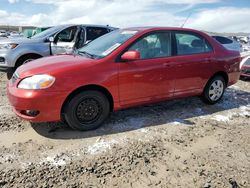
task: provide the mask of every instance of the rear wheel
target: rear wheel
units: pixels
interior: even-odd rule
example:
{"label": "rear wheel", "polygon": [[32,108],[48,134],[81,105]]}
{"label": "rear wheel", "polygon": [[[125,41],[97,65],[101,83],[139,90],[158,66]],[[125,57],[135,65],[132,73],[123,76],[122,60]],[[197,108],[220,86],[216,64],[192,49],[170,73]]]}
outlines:
{"label": "rear wheel", "polygon": [[210,80],[206,86],[202,96],[204,102],[208,104],[214,104],[221,100],[221,99],[223,96],[225,89],[226,85],[225,80],[222,76],[216,76]]}
{"label": "rear wheel", "polygon": [[102,93],[98,91],[85,91],[83,92],[78,94],[69,100],[65,106],[64,111],[64,117],[66,121],[71,128],[79,130],[84,131],[95,129],[99,127],[104,121],[108,116],[110,111],[110,104],[106,96]]}

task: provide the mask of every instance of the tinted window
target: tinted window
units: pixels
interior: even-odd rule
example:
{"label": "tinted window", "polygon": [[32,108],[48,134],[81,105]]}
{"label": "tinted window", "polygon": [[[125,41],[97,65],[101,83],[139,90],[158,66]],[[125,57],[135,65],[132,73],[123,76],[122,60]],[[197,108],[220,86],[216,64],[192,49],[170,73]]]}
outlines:
{"label": "tinted window", "polygon": [[75,27],[70,27],[61,31],[56,37],[56,41],[59,42],[73,42],[73,40],[74,40],[77,29],[77,27],[73,26]]}
{"label": "tinted window", "polygon": [[128,49],[131,50],[135,50],[140,52],[141,58],[142,59],[147,59],[154,58],[171,56],[171,36],[169,32],[166,32],[162,33],[157,33],[151,34],[141,39],[134,44]]}
{"label": "tinted window", "polygon": [[177,33],[175,34],[176,38],[177,50],[177,55],[184,55],[195,54],[204,53],[212,51],[212,50],[211,46],[207,43],[205,39],[195,34],[187,33]]}
{"label": "tinted window", "polygon": [[225,37],[217,36],[212,37],[214,38],[219,42],[222,44],[228,44],[233,43],[233,41]]}
{"label": "tinted window", "polygon": [[87,40],[90,40],[91,41],[109,32],[108,31],[106,28],[92,27],[88,27],[86,28],[87,34]]}

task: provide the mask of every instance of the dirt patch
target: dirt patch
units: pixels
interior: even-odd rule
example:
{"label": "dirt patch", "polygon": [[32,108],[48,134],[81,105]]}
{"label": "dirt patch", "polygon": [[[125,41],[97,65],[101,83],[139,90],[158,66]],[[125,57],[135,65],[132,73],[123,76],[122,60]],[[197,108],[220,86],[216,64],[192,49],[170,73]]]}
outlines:
{"label": "dirt patch", "polygon": [[214,106],[204,105],[197,97],[166,102],[122,111],[113,113],[103,126],[95,131],[83,132],[74,131],[61,123],[53,123],[31,124],[15,117],[8,103],[5,92],[6,81],[4,76],[0,73],[0,92],[1,96],[0,107],[0,187],[137,187],[208,187],[232,187],[237,185],[241,187],[250,187],[250,122],[250,82],[239,81],[235,86],[228,88],[222,101]]}

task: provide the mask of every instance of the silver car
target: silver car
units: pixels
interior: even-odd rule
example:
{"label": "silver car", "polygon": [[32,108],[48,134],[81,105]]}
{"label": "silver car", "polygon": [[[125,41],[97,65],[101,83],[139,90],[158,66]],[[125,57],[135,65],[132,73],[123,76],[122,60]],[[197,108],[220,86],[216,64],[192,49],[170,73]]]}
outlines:
{"label": "silver car", "polygon": [[107,33],[116,29],[112,27],[107,26],[89,25],[59,25],[46,30],[30,38],[12,39],[0,40],[0,71],[7,72],[8,79],[11,77],[16,68],[27,62],[46,56],[54,55],[59,54],[72,53],[76,49],[83,47],[87,43]]}

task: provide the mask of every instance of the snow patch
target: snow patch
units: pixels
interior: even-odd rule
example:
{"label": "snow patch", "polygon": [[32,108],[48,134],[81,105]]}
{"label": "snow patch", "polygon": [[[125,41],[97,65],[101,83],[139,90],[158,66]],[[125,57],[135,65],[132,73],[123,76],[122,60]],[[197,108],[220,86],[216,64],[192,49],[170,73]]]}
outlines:
{"label": "snow patch", "polygon": [[66,165],[66,163],[65,159],[59,159],[52,157],[47,157],[45,162],[46,162],[54,166],[61,166]]}
{"label": "snow patch", "polygon": [[217,121],[221,121],[226,122],[230,120],[230,117],[229,116],[221,115],[215,115],[212,119],[216,120]]}
{"label": "snow patch", "polygon": [[107,141],[105,141],[101,140],[101,141],[96,143],[91,146],[90,145],[87,149],[87,153],[92,154],[96,154],[104,152],[108,150],[110,150],[113,145],[118,143],[117,141],[112,139],[113,140]]}
{"label": "snow patch", "polygon": [[180,125],[181,123],[177,121],[172,122],[173,125]]}
{"label": "snow patch", "polygon": [[250,116],[250,110],[249,106],[242,106],[239,108],[240,112],[240,116]]}
{"label": "snow patch", "polygon": [[139,132],[145,133],[149,132],[149,129],[143,128],[138,130],[141,131]]}

